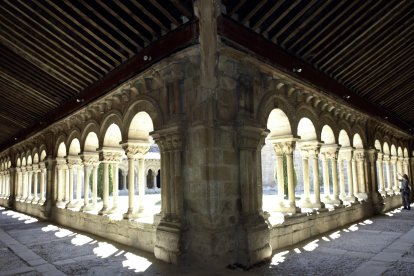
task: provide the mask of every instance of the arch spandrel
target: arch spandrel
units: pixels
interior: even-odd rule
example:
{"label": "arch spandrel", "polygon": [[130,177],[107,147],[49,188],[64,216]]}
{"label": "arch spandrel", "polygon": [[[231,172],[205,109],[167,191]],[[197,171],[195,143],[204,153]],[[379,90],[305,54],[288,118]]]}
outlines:
{"label": "arch spandrel", "polygon": [[77,139],[80,143],[81,139],[81,131],[77,128],[75,128],[71,130],[66,141],[66,145],[71,145],[72,141],[75,139]]}

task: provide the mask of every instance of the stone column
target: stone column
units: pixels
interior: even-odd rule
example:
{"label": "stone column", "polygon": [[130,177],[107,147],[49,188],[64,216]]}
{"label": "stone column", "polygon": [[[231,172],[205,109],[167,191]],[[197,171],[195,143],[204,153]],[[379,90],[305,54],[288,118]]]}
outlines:
{"label": "stone column", "polygon": [[109,191],[109,166],[115,165],[117,167],[122,158],[123,154],[122,149],[104,147],[99,150],[100,155],[100,159],[104,166],[103,171],[103,207],[98,214],[102,215],[114,212],[117,207],[118,189],[117,172],[112,171],[114,176],[113,187],[114,199],[113,203],[113,207],[111,211],[108,205]]}
{"label": "stone column", "polygon": [[122,171],[123,181],[123,190],[126,190],[127,188],[127,177],[128,173],[126,171]]}
{"label": "stone column", "polygon": [[343,201],[347,200],[346,199],[345,182],[345,174],[344,169],[345,171],[344,164],[344,160],[342,156],[342,153],[340,153],[339,162],[339,177],[340,195],[340,199]]}
{"label": "stone column", "polygon": [[75,206],[77,207],[81,207],[83,206],[82,197],[82,172],[83,168],[82,161],[83,160],[79,159],[79,162],[76,168],[77,170],[76,190],[76,201]]}
{"label": "stone column", "polygon": [[352,183],[354,194],[353,192],[354,197],[358,197],[359,192],[359,188],[357,164],[355,154],[355,152],[351,161],[352,167]]}
{"label": "stone column", "polygon": [[313,208],[321,209],[325,208],[325,204],[321,202],[320,190],[319,175],[319,166],[318,162],[319,148],[320,147],[319,142],[314,148],[310,150],[310,155],[312,159],[313,180],[314,190],[314,203]]}
{"label": "stone column", "polygon": [[136,158],[143,158],[144,154],[148,152],[150,146],[147,141],[133,141],[121,144],[122,145],[128,158],[128,193],[129,205],[127,213],[123,214],[125,219],[136,219],[139,215],[136,209],[134,201],[135,189],[135,182],[134,184],[135,179],[134,164]]}
{"label": "stone column", "polygon": [[44,162],[42,162],[39,164],[40,170],[40,197],[38,203],[38,204],[42,204],[46,201],[45,196],[46,177],[46,166]]}
{"label": "stone column", "polygon": [[60,208],[65,208],[66,205],[64,201],[64,196],[66,192],[66,171],[67,167],[66,160],[63,158],[58,157],[56,158],[57,166],[57,199],[56,206]]}
{"label": "stone column", "polygon": [[[93,174],[92,170],[98,166],[99,162],[99,154],[96,152],[84,152],[80,154],[82,161],[84,169],[84,203],[81,209],[83,211],[91,211],[95,210],[96,205],[90,204],[89,191],[90,191],[89,187],[90,183],[89,182],[89,178],[91,173]],[[96,175],[95,177],[95,182],[96,180]],[[94,178],[93,175],[92,178]]]}
{"label": "stone column", "polygon": [[22,194],[20,200],[22,202],[24,202],[27,198],[27,189],[28,191],[27,182],[28,182],[27,175],[27,169],[26,167],[22,167]]}
{"label": "stone column", "polygon": [[304,192],[299,204],[301,208],[311,208],[310,194],[309,167],[308,159],[309,155],[308,151],[309,150],[300,148],[301,155],[302,161],[303,178]]}
{"label": "stone column", "polygon": [[292,140],[293,141],[288,141],[284,143],[284,153],[286,156],[287,161],[288,187],[288,202],[289,200],[288,212],[293,214],[298,213],[300,213],[300,209],[296,205],[295,194],[294,175],[293,154],[294,149],[296,141]]}
{"label": "stone column", "polygon": [[357,181],[359,189],[358,190],[357,196],[359,200],[366,200],[368,199],[368,195],[366,190],[365,175],[365,155],[364,150],[356,150],[355,153],[354,157],[356,161],[356,170],[358,179]]}
{"label": "stone column", "polygon": [[6,197],[5,196],[5,184],[4,177],[3,173],[4,175],[3,171],[0,171],[0,198]]}
{"label": "stone column", "polygon": [[[112,206],[111,212],[113,213],[117,212],[118,206],[118,198],[119,190],[118,192],[119,182],[119,176],[118,171],[119,167],[119,163],[114,163],[112,164],[114,180],[113,181],[113,208]],[[122,156],[121,157],[122,159]]]}
{"label": "stone column", "polygon": [[[75,183],[74,174],[75,170],[78,170],[78,174],[79,174],[78,168],[81,164],[81,159],[77,156],[70,155],[68,156],[67,157],[67,162],[69,170],[68,169],[69,174],[68,187],[68,202],[66,206],[66,208],[73,208],[78,206],[77,203],[74,198],[74,181]],[[77,176],[76,184],[77,188],[81,186],[77,184],[80,179],[79,175],[77,175]],[[78,198],[78,194],[77,192],[77,196]]]}
{"label": "stone column", "polygon": [[386,192],[384,183],[384,179],[383,162],[383,153],[379,152],[377,154],[377,161],[376,159],[377,164],[376,165],[378,173],[378,179],[379,193],[384,196],[386,196]]}
{"label": "stone column", "polygon": [[33,175],[33,168],[32,166],[28,166],[26,167],[27,171],[27,178],[26,187],[25,202],[27,203],[31,203],[32,199],[32,193]]}
{"label": "stone column", "polygon": [[16,171],[15,178],[16,176],[15,184],[16,182],[15,188],[15,192],[16,196],[15,200],[18,201],[20,200],[21,196],[21,184],[22,174],[21,167],[16,167]]}
{"label": "stone column", "polygon": [[386,191],[388,195],[393,195],[392,182],[391,182],[390,165],[390,156],[388,155],[384,155],[383,159],[386,167],[386,173],[387,185],[387,189]]}
{"label": "stone column", "polygon": [[391,164],[393,173],[391,177],[392,181],[392,187],[391,185],[394,194],[399,194],[399,185],[397,177],[397,165],[398,157],[396,156],[391,156]]}
{"label": "stone column", "polygon": [[98,176],[98,172],[99,162],[96,162],[92,164],[92,207],[91,205],[92,210],[97,210],[97,194]]}
{"label": "stone column", "polygon": [[327,155],[324,151],[323,153],[323,149],[321,147],[321,152],[319,155],[320,161],[321,159],[322,168],[322,172],[324,191],[323,202],[328,203],[330,203],[331,199],[330,194],[330,190],[329,173],[328,160]]}
{"label": "stone column", "polygon": [[355,150],[351,147],[345,147],[341,148],[341,152],[342,151],[347,164],[348,191],[348,195],[346,199],[348,202],[353,203],[357,201],[357,198],[355,197],[354,190],[353,179],[354,181],[353,174],[352,164],[353,154],[353,150]]}
{"label": "stone column", "polygon": [[34,164],[33,167],[33,171],[34,175],[33,180],[33,198],[31,202],[31,203],[36,204],[37,204],[39,199],[38,194],[38,184],[39,170],[39,166],[38,164]]}
{"label": "stone column", "polygon": [[138,197],[139,207],[139,211],[142,212],[144,211],[144,200],[146,183],[145,172],[145,159],[143,155],[139,158],[138,159],[138,187],[139,193]]}
{"label": "stone column", "polygon": [[404,158],[402,157],[398,157],[397,162],[397,184],[399,187],[398,174],[401,175],[402,175],[406,173],[404,170],[403,166],[404,162]]}
{"label": "stone column", "polygon": [[277,193],[278,201],[277,206],[275,206],[275,211],[284,212],[285,210],[285,198],[284,200],[285,194],[284,188],[285,184],[284,181],[285,175],[284,177],[283,162],[283,144],[279,142],[280,143],[272,143],[273,145],[274,150],[276,154],[276,160],[277,182],[277,186],[278,195]]}

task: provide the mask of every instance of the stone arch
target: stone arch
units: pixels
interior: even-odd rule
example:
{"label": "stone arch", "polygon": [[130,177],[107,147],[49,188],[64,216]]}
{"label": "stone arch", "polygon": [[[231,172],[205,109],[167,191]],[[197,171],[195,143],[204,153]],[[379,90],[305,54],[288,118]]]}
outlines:
{"label": "stone arch", "polygon": [[[66,135],[62,134],[56,139],[56,141],[54,153],[55,156],[58,157],[62,157],[66,156],[66,151],[65,154],[62,156],[60,156],[58,155],[60,146],[62,142],[65,146],[65,150],[66,148],[66,143],[67,139]],[[62,155],[62,152],[60,152],[60,155]]]}
{"label": "stone arch", "polygon": [[149,133],[153,131],[154,129],[153,122],[150,116],[147,112],[143,111],[141,111],[136,114],[131,121],[128,130],[127,136],[126,136],[128,140],[132,140],[147,141],[149,138]]}
{"label": "stone arch", "polygon": [[68,151],[68,155],[77,156],[81,151],[80,142],[78,138],[73,138],[70,142]]}
{"label": "stone arch", "polygon": [[292,135],[292,130],[290,122],[287,116],[284,112],[283,110],[277,108],[272,110],[269,114],[267,122],[267,127],[270,131],[270,135],[273,136],[283,136]]}
{"label": "stone arch", "polygon": [[376,139],[374,143],[374,145],[375,149],[376,149],[380,152],[382,153],[383,152],[381,143],[380,141]]}
{"label": "stone arch", "polygon": [[290,123],[295,117],[294,107],[284,98],[278,95],[275,95],[275,92],[270,92],[264,95],[258,107],[258,111],[256,115],[257,120],[262,128],[267,126],[270,114],[274,109],[281,109],[288,119]]}
{"label": "stone arch", "polygon": [[151,98],[147,96],[141,95],[138,99],[127,108],[122,121],[123,122],[121,132],[122,132],[122,136],[125,140],[128,136],[129,128],[133,119],[134,119],[135,115],[141,112],[146,112],[151,119],[153,123],[154,129],[158,129],[162,127],[164,123],[164,119],[163,118],[161,109],[156,101]]}
{"label": "stone arch", "polygon": [[100,130],[99,126],[97,122],[93,120],[91,120],[86,123],[86,127],[82,131],[80,143],[82,152],[83,151],[90,151],[95,152],[99,147],[99,136]]}
{"label": "stone arch", "polygon": [[352,130],[353,130],[353,137],[355,137],[355,135],[358,135],[361,142],[366,148],[368,144],[367,137],[366,133],[367,133],[361,125],[357,124],[355,124]]}
{"label": "stone arch", "polygon": [[331,125],[324,125],[321,131],[321,141],[325,143],[326,144],[335,144],[336,142],[335,134],[330,126]]}
{"label": "stone arch", "polygon": [[403,151],[400,145],[397,149],[397,154],[399,157],[403,157]]}
{"label": "stone arch", "polygon": [[26,166],[27,164],[26,158],[23,154],[21,162],[21,166]]}
{"label": "stone arch", "polygon": [[101,147],[102,146],[105,146],[105,137],[107,133],[108,129],[111,125],[115,125],[120,129],[121,133],[121,142],[122,140],[122,133],[121,129],[123,125],[122,119],[122,115],[119,111],[115,110],[113,110],[105,115],[105,116],[101,123],[101,126],[99,134],[99,139],[102,143]]}
{"label": "stone arch", "polygon": [[299,137],[300,135],[301,140],[306,141],[313,141],[318,139],[316,131],[314,124],[309,118],[305,117],[303,117],[299,122],[297,128],[297,133]]}
{"label": "stone arch", "polygon": [[339,134],[338,141],[338,142],[341,146],[342,147],[348,147],[352,144],[350,144],[350,139],[347,131],[343,129],[342,129]]}
{"label": "stone arch", "polygon": [[[339,131],[338,135],[340,135],[340,134],[342,130],[345,131],[349,138],[349,135],[353,132],[351,131],[352,129],[349,123],[350,122],[348,122],[344,120],[339,120],[339,122],[337,123]],[[338,140],[339,142],[339,139]]]}
{"label": "stone arch", "polygon": [[383,145],[383,153],[387,155],[390,155],[390,148],[388,144],[388,142],[384,142]]}
{"label": "stone arch", "polygon": [[105,147],[120,147],[120,142],[122,142],[122,135],[120,127],[115,123],[113,123],[109,125],[103,134],[102,139],[102,146]]}
{"label": "stone arch", "polygon": [[312,123],[315,129],[315,131],[317,135],[317,138],[321,138],[318,135],[321,131],[322,127],[320,126],[319,119],[319,115],[317,110],[316,110],[311,106],[307,103],[302,103],[296,110],[296,114],[295,118],[299,119],[299,121],[297,122],[293,122],[293,124],[298,126],[300,121],[305,117],[309,119]]}
{"label": "stone arch", "polygon": [[392,157],[393,156],[397,156],[397,150],[395,145],[393,144],[392,144],[390,149]]}
{"label": "stone arch", "polygon": [[36,151],[33,156],[33,164],[38,164],[39,162],[39,154],[36,152],[38,151]]}
{"label": "stone arch", "polygon": [[77,128],[76,128],[72,130],[68,136],[66,143],[67,145],[71,145],[71,144],[74,139],[78,139],[76,140],[81,141],[81,133],[79,129]]}
{"label": "stone arch", "polygon": [[33,164],[33,159],[30,151],[29,150],[26,154],[26,162],[28,163],[25,163],[29,166]]}
{"label": "stone arch", "polygon": [[357,132],[353,137],[352,146],[357,149],[362,149],[364,148],[364,144],[362,140],[360,135]]}
{"label": "stone arch", "polygon": [[409,153],[407,148],[404,148],[403,154],[405,158],[408,158],[409,157]]}
{"label": "stone arch", "polygon": [[16,161],[16,165],[17,167],[21,167],[22,165],[22,159],[19,157],[17,157]]}
{"label": "stone arch", "polygon": [[47,149],[45,144],[41,144],[39,148],[39,161],[42,162],[47,158]]}
{"label": "stone arch", "polygon": [[63,141],[59,143],[58,146],[56,153],[56,157],[65,157],[67,155],[67,151],[65,141],[64,143]]}

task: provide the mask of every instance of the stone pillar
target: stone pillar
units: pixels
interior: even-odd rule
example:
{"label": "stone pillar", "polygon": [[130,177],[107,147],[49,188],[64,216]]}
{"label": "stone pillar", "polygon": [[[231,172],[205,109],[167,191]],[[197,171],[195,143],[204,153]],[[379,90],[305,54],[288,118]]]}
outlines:
{"label": "stone pillar", "polygon": [[404,158],[402,157],[398,157],[397,162],[397,184],[399,183],[398,178],[399,178],[398,175],[402,175],[406,173],[404,170]]}
{"label": "stone pillar", "polygon": [[346,201],[353,203],[357,201],[357,198],[355,197],[354,190],[353,179],[354,181],[353,174],[352,162],[353,156],[353,150],[355,150],[351,147],[342,147],[341,150],[346,161],[347,166],[348,190],[348,196],[346,197]]}
{"label": "stone pillar", "polygon": [[56,190],[55,180],[57,176],[56,170],[57,164],[56,160],[49,156],[45,164],[47,169],[46,192],[46,200],[44,205],[46,208],[47,215],[48,217],[51,213],[52,207],[56,204],[54,195],[56,194]]}
{"label": "stone pillar", "polygon": [[[97,174],[97,169],[99,162],[99,154],[96,152],[84,152],[80,154],[84,169],[84,203],[81,209],[83,211],[91,211],[95,210],[96,205],[90,204],[89,191],[90,193],[89,185],[90,187],[89,178],[91,173],[93,174],[92,170],[95,170]],[[97,178],[95,175],[95,182]],[[94,178],[93,175],[92,178]]]}
{"label": "stone pillar", "polygon": [[122,180],[123,184],[123,190],[126,190],[127,188],[127,177],[128,173],[126,171],[122,171],[123,181]]}
{"label": "stone pillar", "polygon": [[339,162],[339,177],[340,195],[340,199],[343,201],[347,200],[346,199],[345,182],[345,174],[344,169],[345,171],[344,164],[344,160],[342,156],[342,153],[340,153]]}
{"label": "stone pillar", "polygon": [[284,181],[285,175],[284,177],[283,162],[283,144],[281,143],[273,143],[273,147],[276,154],[276,161],[277,187],[278,195],[277,193],[278,201],[277,206],[275,206],[275,211],[284,212],[285,210],[285,198],[284,200],[285,194],[284,188],[285,184]]}
{"label": "stone pillar", "polygon": [[399,194],[399,183],[397,177],[397,165],[398,157],[396,156],[391,156],[391,164],[393,173],[391,177],[392,181],[392,187],[391,185],[394,194]]}
{"label": "stone pillar", "polygon": [[32,202],[33,204],[37,204],[39,199],[38,194],[38,186],[39,170],[39,166],[38,164],[34,164],[33,167],[33,171],[34,175],[33,180],[33,197]]}
{"label": "stone pillar", "polygon": [[321,209],[325,208],[325,204],[321,202],[320,190],[319,175],[319,166],[318,162],[319,148],[320,146],[318,142],[318,145],[314,147],[314,148],[310,150],[310,155],[312,159],[313,180],[314,190],[314,203],[313,208]]}
{"label": "stone pillar", "polygon": [[21,181],[22,175],[21,169],[20,167],[16,167],[15,170],[16,170],[15,175],[16,178],[15,183],[15,193],[16,197],[15,200],[18,201],[20,200],[21,194]]}
{"label": "stone pillar", "polygon": [[376,159],[377,164],[376,164],[378,175],[378,180],[379,192],[382,196],[386,196],[386,192],[384,183],[384,179],[383,162],[383,153],[379,152],[377,154],[377,161]]}
{"label": "stone pillar", "polygon": [[56,158],[57,166],[57,199],[56,206],[60,208],[64,208],[66,205],[64,201],[64,196],[66,192],[66,171],[67,167],[66,160],[63,158],[58,157]]}
{"label": "stone pillar", "polygon": [[356,197],[358,197],[359,191],[359,184],[360,184],[358,180],[359,180],[358,175],[357,164],[355,154],[355,152],[351,161],[352,167],[352,184],[354,193],[352,194]]}
{"label": "stone pillar", "polygon": [[382,213],[384,209],[384,201],[381,193],[380,192],[379,183],[377,180],[377,170],[376,165],[380,164],[382,167],[382,163],[378,161],[378,156],[380,153],[375,149],[371,149],[366,151],[367,155],[368,166],[369,168],[368,179],[371,189],[369,196],[372,200],[374,207],[376,213]]}
{"label": "stone pillar", "polygon": [[134,201],[135,191],[135,179],[134,164],[136,158],[143,158],[144,154],[148,152],[150,146],[147,141],[136,141],[132,142],[123,143],[122,145],[128,158],[128,194],[129,204],[127,213],[123,214],[125,219],[136,219],[139,215],[136,209]]}
{"label": "stone pillar", "polygon": [[0,198],[6,197],[5,196],[5,186],[4,175],[3,171],[0,171]]}
{"label": "stone pillar", "polygon": [[92,210],[97,210],[97,198],[98,172],[99,162],[96,162],[92,164],[92,207],[91,205]]}
{"label": "stone pillar", "polygon": [[308,159],[309,155],[308,150],[300,148],[301,155],[302,161],[303,179],[304,193],[301,199],[299,204],[301,208],[311,208],[310,194],[309,173],[309,166]]}
{"label": "stone pillar", "polygon": [[[73,208],[78,206],[77,202],[74,198],[74,183],[75,181],[74,176],[75,170],[78,170],[76,184],[77,188],[81,186],[78,183],[80,179],[78,167],[79,168],[81,164],[81,159],[77,156],[70,155],[68,156],[67,157],[67,162],[69,170],[68,169],[69,174],[68,187],[68,202],[66,206],[66,208]],[[77,198],[78,196],[78,191],[77,193]]]}
{"label": "stone pillar", "polygon": [[75,206],[77,207],[81,207],[83,206],[82,197],[82,176],[82,172],[83,168],[82,161],[83,160],[79,159],[79,162],[76,168],[77,170],[76,190],[76,201]]}
{"label": "stone pillar", "polygon": [[330,203],[331,199],[330,194],[330,189],[329,174],[329,170],[328,163],[329,161],[325,152],[324,151],[323,153],[321,148],[321,152],[319,155],[320,161],[321,159],[322,169],[322,175],[323,179],[324,193],[322,201],[326,203]]}
{"label": "stone pillar", "polygon": [[46,188],[45,190],[46,184],[46,166],[44,162],[42,162],[39,164],[40,170],[40,197],[38,203],[42,205],[46,200],[45,195]]}
{"label": "stone pillar", "polygon": [[144,200],[146,183],[145,172],[145,160],[143,155],[139,158],[138,159],[138,190],[139,194],[138,197],[139,207],[139,211],[142,212],[144,211]]}
{"label": "stone pillar", "polygon": [[26,167],[22,167],[22,194],[20,200],[22,202],[24,202],[27,198],[27,192],[28,188],[27,185],[28,181],[27,177],[28,177],[27,169]]}
{"label": "stone pillar", "polygon": [[296,141],[292,140],[284,143],[284,152],[286,156],[287,161],[288,187],[288,202],[289,200],[288,212],[293,214],[298,213],[300,213],[300,208],[296,207],[295,194],[294,173],[293,157],[293,153]]}
{"label": "stone pillar", "polygon": [[123,150],[120,148],[114,148],[104,147],[99,150],[100,155],[100,159],[104,166],[103,171],[103,207],[98,214],[102,215],[114,212],[117,208],[118,192],[118,179],[117,172],[113,170],[113,207],[111,210],[108,205],[109,191],[109,166],[115,166],[117,171],[118,166],[122,159],[123,154]]}
{"label": "stone pillar", "polygon": [[365,155],[364,150],[356,150],[354,156],[355,161],[356,159],[356,169],[358,180],[357,178],[358,188],[359,186],[358,193],[355,195],[357,196],[359,200],[366,200],[368,199],[368,195],[366,190],[366,186],[365,179],[366,179],[365,174]]}
{"label": "stone pillar", "polygon": [[390,156],[388,155],[384,155],[383,159],[386,167],[386,171],[387,187],[386,189],[387,195],[393,195],[392,183],[391,181],[390,164]]}
{"label": "stone pillar", "polygon": [[157,227],[155,235],[155,242],[154,253],[157,258],[172,263],[178,263],[182,248],[182,223],[184,212],[183,186],[182,167],[182,159],[184,143],[183,140],[182,127],[178,125],[156,131],[151,134],[155,141],[159,147],[161,156],[161,170],[162,174],[161,181],[162,181],[161,188],[161,206],[160,221]]}

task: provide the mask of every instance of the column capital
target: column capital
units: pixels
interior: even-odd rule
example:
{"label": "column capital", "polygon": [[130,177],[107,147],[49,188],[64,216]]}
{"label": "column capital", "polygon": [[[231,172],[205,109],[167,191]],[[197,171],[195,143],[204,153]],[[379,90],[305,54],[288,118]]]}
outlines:
{"label": "column capital", "polygon": [[39,170],[39,164],[33,164],[32,167],[33,172],[38,172]]}
{"label": "column capital", "polygon": [[99,151],[100,160],[105,163],[120,163],[125,152],[125,151],[120,148],[106,147],[102,147],[104,148],[100,148]]}
{"label": "column capital", "polygon": [[301,152],[302,156],[316,156],[319,152],[321,145],[317,140],[312,140],[314,141],[301,141],[297,142],[297,145]]}
{"label": "column capital", "polygon": [[[365,151],[367,157],[369,161],[369,162],[373,163],[377,161],[379,158],[379,156],[380,152],[376,149],[369,149]],[[382,155],[381,156],[382,158]]]}
{"label": "column capital", "polygon": [[94,167],[99,165],[99,154],[96,152],[82,152],[80,155],[83,165],[87,167],[93,166]]}
{"label": "column capital", "polygon": [[365,158],[365,150],[363,149],[355,149],[353,155],[354,159],[358,161],[363,161]]}
{"label": "column capital", "polygon": [[151,134],[153,138],[159,147],[161,151],[179,151],[183,150],[184,142],[184,136],[185,138],[183,127],[182,125],[176,125],[168,127],[152,132]]}
{"label": "column capital", "polygon": [[398,159],[398,156],[391,156],[390,159],[391,159],[391,163],[396,163]]}
{"label": "column capital", "polygon": [[382,160],[385,162],[389,162],[390,160],[390,155],[386,154],[383,154],[383,156]]}
{"label": "column capital", "polygon": [[292,135],[288,135],[284,136],[271,136],[269,139],[269,141],[273,144],[279,144],[282,146],[284,155],[285,154],[293,154],[293,153],[295,146],[296,141],[298,141],[298,138],[296,138]]}
{"label": "column capital", "polygon": [[354,148],[350,146],[346,146],[348,147],[341,147],[339,151],[339,159],[344,160],[351,161],[353,157],[353,154]]}
{"label": "column capital", "polygon": [[121,144],[123,149],[125,150],[125,154],[127,155],[128,159],[141,158],[149,151],[150,147],[150,143],[147,141],[137,141],[129,140],[128,142],[124,143]]}
{"label": "column capital", "polygon": [[256,150],[261,149],[265,142],[265,138],[268,136],[269,132],[268,130],[262,128],[257,126],[247,125],[243,125],[238,127],[237,132],[238,141],[238,145],[240,149],[247,149]]}
{"label": "column capital", "polygon": [[320,148],[320,152],[319,156],[323,158],[330,159],[337,159],[338,155],[338,152],[340,148],[337,144],[322,144]]}

